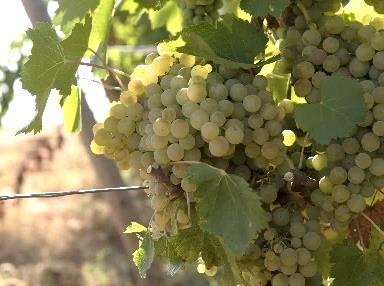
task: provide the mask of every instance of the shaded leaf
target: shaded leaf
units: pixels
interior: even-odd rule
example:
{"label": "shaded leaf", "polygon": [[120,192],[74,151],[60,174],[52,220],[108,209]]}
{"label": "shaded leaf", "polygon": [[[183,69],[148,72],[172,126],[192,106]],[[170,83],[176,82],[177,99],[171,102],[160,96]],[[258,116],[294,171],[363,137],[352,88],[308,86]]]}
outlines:
{"label": "shaded leaf", "polygon": [[331,256],[332,267],[331,272],[331,277],[336,278],[332,284],[334,286],[359,286],[363,285],[376,286],[384,286],[384,258],[377,252],[373,252],[365,254],[349,240],[347,240],[332,249]]}
{"label": "shaded leaf", "polygon": [[154,258],[154,243],[150,235],[150,234],[147,233],[143,240],[140,244],[139,248],[133,253],[133,261],[136,266],[138,269],[139,273],[142,278],[145,278],[146,274],[146,273],[149,269],[150,268]]}
{"label": "shaded leaf", "polygon": [[320,85],[321,102],[316,104],[302,104],[297,106],[294,117],[299,127],[310,134],[311,137],[318,143],[323,144],[327,144],[333,139],[347,137],[356,125],[365,118],[366,108],[363,96],[363,90],[359,82],[353,79],[344,77],[338,74],[334,74],[330,77],[323,79]]}
{"label": "shaded leaf", "polygon": [[224,19],[215,25],[205,22],[197,25],[184,28],[181,32],[181,39],[168,42],[162,45],[163,48],[170,51],[176,51],[193,55],[211,60],[216,63],[221,64],[225,64],[232,67],[239,68],[250,68],[255,67],[255,57],[263,57],[268,40],[265,34],[257,30],[254,25],[248,22],[230,15],[226,15]]}
{"label": "shaded leaf", "polygon": [[257,232],[266,226],[266,217],[258,196],[249,186],[247,182],[242,178],[238,176],[225,173],[224,171],[202,163],[191,165],[188,169],[188,173],[191,181],[197,185],[197,190],[195,194],[197,200],[196,205],[201,227],[205,231],[217,235],[223,239],[225,248],[237,255],[242,255]]}
{"label": "shaded leaf", "polygon": [[242,9],[253,16],[259,17],[258,16],[262,17],[268,15],[268,14],[273,16],[278,17],[289,4],[289,0],[241,0],[240,4],[240,8]]}

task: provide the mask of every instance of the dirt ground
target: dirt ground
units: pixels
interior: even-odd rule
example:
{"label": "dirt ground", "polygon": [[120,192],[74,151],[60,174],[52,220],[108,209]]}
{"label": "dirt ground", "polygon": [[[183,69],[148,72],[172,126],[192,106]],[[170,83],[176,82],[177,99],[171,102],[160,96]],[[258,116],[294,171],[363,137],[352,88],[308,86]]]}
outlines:
{"label": "dirt ground", "polygon": [[[58,198],[42,199],[30,199],[0,203],[0,286],[41,286],[65,286],[90,285],[94,286],[143,285],[131,262],[131,254],[124,251],[120,230],[116,230],[111,222],[113,209],[97,195],[83,195]],[[76,135],[59,136],[57,131],[37,136],[17,136],[0,131],[0,194],[17,193],[46,192],[92,188],[98,183],[84,148]],[[181,282],[182,278],[172,279],[173,285],[203,285],[192,282]]]}

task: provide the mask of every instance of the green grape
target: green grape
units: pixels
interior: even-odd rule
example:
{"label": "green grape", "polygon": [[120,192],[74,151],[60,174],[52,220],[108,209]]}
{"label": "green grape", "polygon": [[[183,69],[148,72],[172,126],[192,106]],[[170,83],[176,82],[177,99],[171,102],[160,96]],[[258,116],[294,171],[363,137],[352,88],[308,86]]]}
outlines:
{"label": "green grape", "polygon": [[328,145],[326,149],[326,154],[329,162],[336,162],[344,159],[345,155],[345,154],[341,145],[334,143],[332,143]]}
{"label": "green grape", "polygon": [[304,276],[300,273],[293,273],[289,278],[289,286],[305,286],[305,280]]}
{"label": "green grape", "polygon": [[296,250],[297,252],[298,258],[297,256],[298,261],[297,259],[299,265],[306,265],[310,262],[312,258],[311,254],[309,250],[305,248],[300,248]]}
{"label": "green grape", "polygon": [[384,51],[379,51],[381,52],[377,52],[373,58],[373,63],[375,67],[379,70],[384,70]]}
{"label": "green grape", "polygon": [[302,242],[300,238],[294,237],[291,240],[291,246],[296,249],[302,246]]}
{"label": "green grape", "polygon": [[332,194],[332,198],[335,202],[339,203],[343,203],[347,201],[348,200],[350,196],[350,192],[346,186],[344,185],[337,185],[333,187]]}
{"label": "green grape", "polygon": [[324,193],[331,193],[333,188],[333,184],[328,176],[323,176],[319,181],[319,189]]}
{"label": "green grape", "polygon": [[288,147],[293,145],[294,144],[296,140],[296,136],[294,132],[291,130],[284,130],[282,131],[283,139],[283,144]]}
{"label": "green grape", "polygon": [[219,136],[220,130],[218,126],[215,123],[211,122],[206,122],[201,128],[201,134],[203,138],[209,142],[210,141],[214,139],[218,136]]}
{"label": "green grape", "polygon": [[370,173],[375,176],[380,177],[380,176],[384,176],[384,159],[380,158],[374,158],[369,168]]}
{"label": "green grape", "polygon": [[151,145],[155,150],[159,150],[164,148],[167,147],[168,143],[168,136],[159,136],[155,134],[153,134],[150,139]]}
{"label": "green grape", "polygon": [[260,114],[264,120],[271,120],[275,118],[278,114],[278,108],[274,105],[270,103],[267,103],[263,105],[261,109]]}
{"label": "green grape", "polygon": [[375,54],[375,50],[372,48],[370,44],[362,43],[357,48],[355,53],[358,60],[362,62],[364,62],[372,60]]}
{"label": "green grape", "polygon": [[173,137],[178,138],[178,139],[183,138],[187,136],[189,132],[189,126],[188,122],[182,119],[177,119],[173,121],[170,126],[170,131]]}
{"label": "green grape", "polygon": [[346,222],[351,218],[351,214],[349,208],[345,205],[341,205],[337,207],[335,211],[335,217],[337,221],[342,222]]}
{"label": "green grape", "polygon": [[272,219],[273,223],[279,226],[284,226],[288,224],[290,219],[290,215],[288,210],[285,208],[279,207],[275,209],[274,209],[272,213]]}
{"label": "green grape", "polygon": [[375,50],[380,51],[384,50],[384,35],[382,31],[378,31],[380,32],[376,32],[371,40],[371,45]]}
{"label": "green grape", "polygon": [[160,164],[164,164],[164,165],[169,163],[169,158],[167,152],[167,148],[162,148],[164,149],[159,149],[154,151],[154,158],[156,163]]}
{"label": "green grape", "polygon": [[365,175],[364,170],[356,166],[352,166],[348,171],[348,180],[352,183],[357,185],[362,183],[364,180],[365,179]]}
{"label": "green grape", "polygon": [[341,63],[339,58],[335,55],[328,55],[325,59],[323,63],[323,69],[327,72],[331,73],[335,73],[340,67]]}
{"label": "green grape", "polygon": [[204,84],[199,83],[197,84],[190,84],[188,87],[187,92],[187,96],[189,100],[195,103],[199,103],[203,101],[206,98],[207,94],[206,88]]}
{"label": "green grape", "polygon": [[315,232],[307,232],[303,237],[303,245],[308,249],[312,251],[313,251],[317,250],[320,246],[322,241],[321,236]]}
{"label": "green grape", "polygon": [[325,154],[318,154],[314,156],[311,163],[312,163],[313,168],[318,171],[319,171],[327,167],[327,158]]}
{"label": "green grape", "polygon": [[250,143],[247,143],[244,149],[244,154],[250,158],[258,158],[256,157],[260,156],[261,150],[258,144],[252,142],[248,142]]}
{"label": "green grape", "polygon": [[229,126],[225,131],[225,137],[228,141],[229,143],[234,144],[239,144],[243,141],[244,137],[244,133],[242,128],[235,126]]}
{"label": "green grape", "polygon": [[247,96],[247,89],[243,84],[239,83],[235,83],[230,87],[230,91],[229,93],[232,100],[240,102]]}
{"label": "green grape", "polygon": [[273,275],[272,282],[272,286],[289,286],[288,277],[288,276],[282,273],[279,273],[274,276]]}
{"label": "green grape", "polygon": [[[247,110],[249,112],[256,112],[261,108],[262,102],[259,96],[255,95],[246,95],[243,100],[243,105],[246,111]],[[232,91],[232,88],[231,89]]]}
{"label": "green grape", "polygon": [[359,151],[360,147],[360,145],[359,141],[355,138],[349,137],[351,138],[347,138],[342,141],[342,147],[345,153],[348,154],[355,154]]}
{"label": "green grape", "polygon": [[330,181],[334,184],[336,185],[338,184],[342,184],[346,181],[348,177],[348,173],[347,172],[344,168],[340,167],[333,167],[335,168],[331,169],[329,176]]}
{"label": "green grape", "polygon": [[164,119],[160,118],[158,118],[153,124],[153,130],[156,135],[161,136],[167,136],[170,132],[170,127],[171,129],[169,122]]}
{"label": "green grape", "polygon": [[207,98],[200,103],[200,108],[205,111],[210,115],[215,112],[219,109],[217,101],[211,98]]}
{"label": "green grape", "polygon": [[373,124],[372,129],[373,133],[377,136],[382,137],[384,136],[384,121],[377,121]]}
{"label": "green grape", "polygon": [[350,198],[347,203],[348,208],[353,212],[355,213],[359,213],[361,212],[365,209],[366,205],[366,203],[364,197],[358,194],[352,194]]}
{"label": "green grape", "polygon": [[334,37],[328,37],[323,41],[322,45],[323,49],[328,53],[332,54],[336,52],[339,48],[340,47],[340,43],[338,39]]}
{"label": "green grape", "polygon": [[308,264],[299,266],[299,270],[301,274],[305,277],[312,277],[316,275],[318,270],[318,268],[316,262],[312,261],[311,260]]}
{"label": "green grape", "polygon": [[321,43],[322,37],[322,36],[318,31],[314,29],[309,29],[311,30],[307,30],[303,33],[302,38],[303,43],[308,46],[308,45],[317,46]]}
{"label": "green grape", "polygon": [[326,17],[324,25],[326,31],[330,34],[339,34],[343,31],[345,26],[344,21],[342,17],[337,15],[332,15],[334,16],[330,16]]}
{"label": "green grape", "polygon": [[311,81],[307,79],[300,79],[295,82],[294,87],[295,94],[300,97],[304,97],[308,96],[311,92],[313,87]]}
{"label": "green grape", "polygon": [[312,203],[317,206],[321,206],[324,200],[324,196],[322,192],[321,193],[320,189],[316,189],[313,191],[312,192],[310,196]]}
{"label": "green grape", "polygon": [[363,77],[368,73],[370,66],[368,62],[364,62],[360,61],[356,58],[354,58],[350,61],[349,66],[349,70],[352,75],[357,78]]}
{"label": "green grape", "polygon": [[279,146],[274,142],[270,141],[271,142],[265,142],[262,147],[261,149],[261,153],[266,159],[270,160],[274,159],[278,156],[281,151]]}
{"label": "green grape", "polygon": [[297,263],[298,256],[296,250],[295,250],[291,248],[287,248],[283,250],[280,255],[280,259],[283,265],[288,266],[295,266]]}
{"label": "green grape", "polygon": [[373,152],[379,149],[380,145],[380,138],[373,133],[371,132],[367,132],[369,133],[364,134],[361,140],[361,144],[363,149],[368,152]]}
{"label": "green grape", "polygon": [[210,116],[210,121],[216,125],[216,126],[221,127],[225,124],[226,120],[226,118],[223,112],[219,111],[215,111],[217,112],[213,112]]}
{"label": "green grape", "polygon": [[198,130],[200,130],[203,125],[207,122],[209,121],[209,116],[207,112],[203,110],[199,109],[198,109],[191,114],[190,119],[190,123],[192,127]]}
{"label": "green grape", "polygon": [[229,143],[226,138],[222,136],[219,136],[209,142],[209,150],[213,156],[219,157],[223,157],[224,156],[228,153],[229,149],[230,148]]}
{"label": "green grape", "polygon": [[312,63],[311,63],[307,61],[303,61],[295,66],[293,72],[293,73],[297,78],[302,79],[309,79],[313,76],[315,72],[315,68]]}
{"label": "green grape", "polygon": [[268,185],[262,185],[259,190],[259,194],[261,199],[264,203],[270,204],[274,202],[277,199],[278,189],[275,185],[271,184],[266,184]]}
{"label": "green grape", "polygon": [[167,155],[171,161],[179,161],[183,159],[184,155],[184,149],[177,143],[173,143],[167,147]]}
{"label": "green grape", "polygon": [[234,105],[231,101],[227,100],[222,100],[218,102],[219,106],[219,111],[223,112],[226,117],[228,117],[233,114],[234,109]]}

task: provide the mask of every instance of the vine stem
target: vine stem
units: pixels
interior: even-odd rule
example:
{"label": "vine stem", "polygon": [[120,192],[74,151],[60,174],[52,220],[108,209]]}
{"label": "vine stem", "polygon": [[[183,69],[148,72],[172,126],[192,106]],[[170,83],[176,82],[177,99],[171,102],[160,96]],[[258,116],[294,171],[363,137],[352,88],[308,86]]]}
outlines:
{"label": "vine stem", "polygon": [[130,75],[122,71],[112,68],[112,67],[100,65],[92,63],[88,63],[80,61],[70,60],[65,60],[64,63],[72,64],[76,64],[85,66],[89,66],[92,67],[106,70],[126,77],[128,78],[132,77]]}
{"label": "vine stem", "polygon": [[361,213],[362,216],[369,222],[370,222],[373,227],[384,237],[384,232],[371,218],[364,213]]}
{"label": "vine stem", "polygon": [[307,133],[304,138],[303,141],[304,139],[303,145],[301,149],[300,158],[299,162],[298,169],[301,169],[303,167],[304,155],[305,144],[307,139],[308,139],[308,133]]}
{"label": "vine stem", "polygon": [[38,198],[46,198],[59,197],[73,195],[78,195],[94,193],[100,193],[115,192],[133,190],[141,190],[149,188],[146,186],[130,186],[128,187],[105,188],[97,189],[85,189],[73,191],[48,192],[42,193],[17,194],[7,195],[0,195],[0,201],[19,199]]}
{"label": "vine stem", "polygon": [[87,49],[95,55],[100,61],[103,65],[104,67],[116,81],[119,85],[122,90],[124,90],[124,85],[118,76],[113,72],[109,70],[108,69],[107,63],[105,61],[96,51],[89,47]]}
{"label": "vine stem", "polygon": [[296,3],[296,4],[299,9],[303,14],[304,17],[308,25],[310,25],[311,22],[312,24],[312,20],[308,12],[308,11],[301,1],[302,0],[298,0]]}

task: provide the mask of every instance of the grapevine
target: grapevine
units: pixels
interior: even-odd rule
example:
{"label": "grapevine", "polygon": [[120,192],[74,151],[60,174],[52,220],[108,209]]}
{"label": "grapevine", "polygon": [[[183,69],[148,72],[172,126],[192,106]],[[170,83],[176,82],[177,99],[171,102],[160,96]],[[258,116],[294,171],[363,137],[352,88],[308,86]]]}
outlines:
{"label": "grapevine", "polygon": [[[344,13],[345,0],[298,0],[274,1],[242,0],[238,9],[251,15],[250,22],[225,13],[226,1],[180,0],[177,4],[183,15],[185,28],[171,40],[158,44],[157,52],[146,55],[144,62],[133,69],[118,101],[112,102],[105,120],[93,126],[92,152],[115,161],[120,170],[134,169],[141,175],[153,214],[146,226],[133,222],[125,232],[138,234],[140,245],[132,258],[143,278],[155,256],[166,259],[173,269],[195,262],[197,271],[210,277],[222,277],[224,285],[252,286],[257,285],[288,286],[325,285],[327,278],[334,278],[333,285],[384,285],[383,274],[379,266],[384,266],[381,244],[384,240],[380,226],[384,221],[381,199],[384,180],[384,21],[360,22]],[[57,81],[73,79],[76,71],[69,68],[81,64],[83,50],[67,59],[66,50],[71,43],[89,36],[90,17],[86,16],[83,23],[78,23],[69,37],[56,45],[65,58],[55,55],[59,70],[48,87],[67,92]],[[33,53],[23,72],[23,86],[38,97],[40,91],[31,84],[31,72],[39,58],[33,58]],[[350,255],[365,274],[348,275],[350,261],[339,262],[343,254]],[[279,96],[273,84],[273,76],[281,78],[286,87]],[[364,1],[380,14],[384,12],[382,1]],[[22,131],[39,131],[39,121],[34,121]],[[30,37],[39,45],[38,31],[30,31]],[[83,63],[88,66],[101,67],[95,64]],[[115,76],[128,74],[119,71]],[[265,69],[273,64],[273,71]]]}

